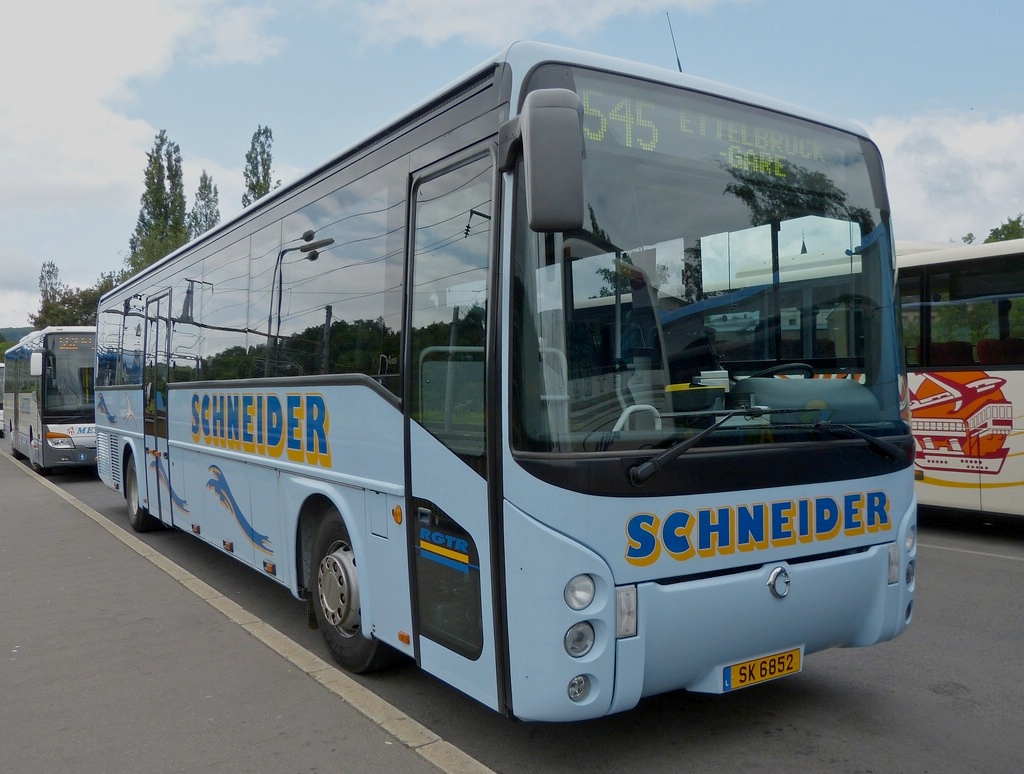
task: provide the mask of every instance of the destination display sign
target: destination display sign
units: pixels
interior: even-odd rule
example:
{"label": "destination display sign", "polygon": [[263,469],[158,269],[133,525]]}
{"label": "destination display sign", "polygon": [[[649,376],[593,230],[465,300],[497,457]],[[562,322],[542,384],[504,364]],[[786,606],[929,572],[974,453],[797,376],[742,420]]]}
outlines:
{"label": "destination display sign", "polygon": [[583,103],[585,140],[588,146],[673,156],[684,159],[715,161],[730,169],[784,178],[794,165],[805,169],[841,171],[852,154],[860,155],[859,141],[849,135],[784,115],[696,93],[579,69],[574,75],[577,89]]}
{"label": "destination display sign", "polygon": [[55,349],[61,351],[77,351],[82,348],[91,348],[94,340],[92,336],[64,334],[55,337]]}

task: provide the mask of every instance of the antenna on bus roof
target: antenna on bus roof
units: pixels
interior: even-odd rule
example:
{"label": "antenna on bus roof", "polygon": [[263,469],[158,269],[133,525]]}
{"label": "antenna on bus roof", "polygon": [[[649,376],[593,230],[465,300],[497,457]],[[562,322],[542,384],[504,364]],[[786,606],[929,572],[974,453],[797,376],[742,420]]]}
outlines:
{"label": "antenna on bus roof", "polygon": [[668,12],[666,12],[666,16],[675,53],[677,62],[677,66],[681,74],[682,70],[675,38],[674,33],[672,27],[670,16]]}

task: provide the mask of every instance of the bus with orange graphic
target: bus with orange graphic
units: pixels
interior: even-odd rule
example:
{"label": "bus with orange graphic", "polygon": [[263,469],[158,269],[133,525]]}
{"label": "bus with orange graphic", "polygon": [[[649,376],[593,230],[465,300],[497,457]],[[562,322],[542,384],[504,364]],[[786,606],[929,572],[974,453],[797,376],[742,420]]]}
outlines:
{"label": "bus with orange graphic", "polygon": [[1024,239],[974,245],[929,246],[898,243],[899,279],[915,449],[915,476],[919,502],[924,505],[986,512],[1024,515],[1024,289]]}

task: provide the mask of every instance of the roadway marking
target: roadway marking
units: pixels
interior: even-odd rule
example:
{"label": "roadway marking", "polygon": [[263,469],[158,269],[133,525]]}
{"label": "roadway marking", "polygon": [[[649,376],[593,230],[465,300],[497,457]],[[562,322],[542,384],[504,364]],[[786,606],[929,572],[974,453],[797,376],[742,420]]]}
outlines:
{"label": "roadway marking", "polygon": [[979,551],[924,543],[918,543],[918,547],[948,551],[983,557],[1007,560],[1011,561],[1024,562],[1024,557],[1013,556],[988,552]]}
{"label": "roadway marking", "polygon": [[193,593],[346,703],[446,774],[495,774],[492,770],[390,704],[334,666],[309,651],[200,579],[167,558],[133,534],[120,527],[86,504],[0,450],[0,456],[8,457],[19,469],[50,489],[117,539],[156,566]]}

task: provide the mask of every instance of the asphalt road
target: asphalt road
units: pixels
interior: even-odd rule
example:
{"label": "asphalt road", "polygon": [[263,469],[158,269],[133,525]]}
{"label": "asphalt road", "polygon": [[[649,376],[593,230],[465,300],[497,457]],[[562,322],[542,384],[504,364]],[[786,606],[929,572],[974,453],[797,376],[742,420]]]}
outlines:
{"label": "asphalt road", "polygon": [[[1019,772],[1024,766],[1024,605],[1024,521],[926,513],[921,514],[915,618],[906,634],[894,641],[866,649],[834,650],[809,656],[800,675],[724,696],[673,693],[646,700],[631,712],[581,724],[534,724],[507,720],[408,665],[358,681],[420,723],[496,772],[821,772]],[[182,532],[167,530],[138,537],[318,656],[331,660],[318,632],[308,629],[304,608],[282,588]],[[129,529],[123,500],[90,473],[62,473],[50,480],[125,529]]]}

